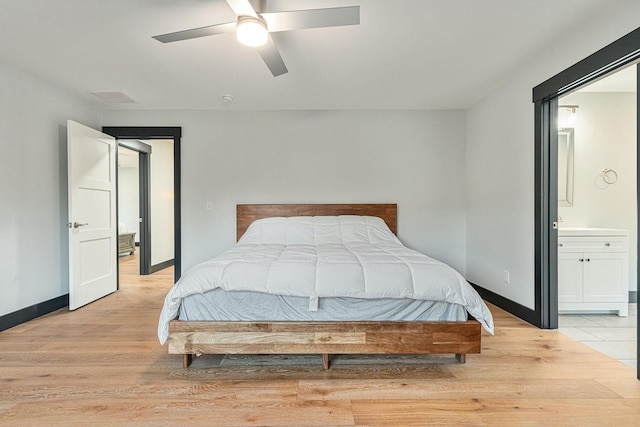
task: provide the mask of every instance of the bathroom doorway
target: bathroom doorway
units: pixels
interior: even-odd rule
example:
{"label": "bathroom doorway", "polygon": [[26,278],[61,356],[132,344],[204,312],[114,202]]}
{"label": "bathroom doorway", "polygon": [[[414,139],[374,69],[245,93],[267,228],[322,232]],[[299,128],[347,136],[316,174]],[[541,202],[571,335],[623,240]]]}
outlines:
{"label": "bathroom doorway", "polygon": [[636,341],[637,301],[637,222],[637,176],[636,109],[637,99],[636,66],[630,66],[558,99],[558,323],[559,331],[605,354],[633,367],[637,364]]}
{"label": "bathroom doorway", "polygon": [[[640,68],[634,65],[640,60],[640,27],[543,82],[533,88],[534,115],[535,189],[535,322],[540,328],[558,328],[558,174],[558,136],[557,121],[559,98],[564,96],[629,66],[633,66],[638,76]],[[636,340],[636,354],[640,353],[640,340]],[[638,241],[640,237],[637,233],[629,238]],[[636,112],[640,103],[640,98],[636,97]],[[636,148],[640,145],[636,128]],[[640,380],[640,368],[636,375]],[[640,330],[636,325],[636,333]]]}

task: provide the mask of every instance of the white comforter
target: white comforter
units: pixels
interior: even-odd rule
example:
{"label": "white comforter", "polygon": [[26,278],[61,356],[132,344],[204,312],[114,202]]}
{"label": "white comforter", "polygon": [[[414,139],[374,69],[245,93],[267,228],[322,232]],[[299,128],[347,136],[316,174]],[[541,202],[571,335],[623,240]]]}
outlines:
{"label": "white comforter", "polygon": [[490,312],[478,294],[459,273],[447,265],[406,247],[398,240],[380,218],[357,216],[269,218],[254,222],[234,247],[217,257],[193,267],[175,284],[166,296],[158,327],[158,336],[162,344],[167,340],[169,321],[177,317],[182,298],[217,288],[233,291],[250,291],[284,295],[308,297],[312,300],[324,297],[389,298],[406,298],[441,301],[460,304],[492,334],[493,320]]}

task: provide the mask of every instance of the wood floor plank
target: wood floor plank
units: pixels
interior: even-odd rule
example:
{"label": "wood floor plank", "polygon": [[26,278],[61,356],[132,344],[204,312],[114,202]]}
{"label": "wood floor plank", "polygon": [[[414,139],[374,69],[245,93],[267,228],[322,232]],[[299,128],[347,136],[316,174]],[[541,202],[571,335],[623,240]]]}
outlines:
{"label": "wood floor plank", "polygon": [[476,399],[468,399],[444,400],[432,400],[378,401],[379,400],[352,401],[352,409],[355,423],[371,426],[423,426],[427,425],[442,426],[473,426],[484,425],[479,413],[483,405]]}
{"label": "wood floor plank", "polygon": [[[624,426],[636,426],[640,412],[640,400],[630,400],[528,399],[486,399],[471,398],[467,399],[413,400],[381,402],[377,400],[352,401],[352,408],[355,422],[372,426],[381,425],[478,425],[501,426],[605,426],[609,425]],[[612,416],[616,421],[612,422]]]}
{"label": "wood floor plank", "polygon": [[510,362],[496,363],[488,362],[475,364],[472,369],[460,369],[456,366],[451,366],[450,370],[456,378],[469,381],[483,380],[494,375],[498,369],[502,368],[508,375],[508,382],[519,383],[533,378],[542,379],[566,379],[570,380],[591,379],[599,380],[613,377],[635,379],[630,373],[628,367],[612,359],[601,362],[581,362],[577,364],[573,362],[537,362],[529,358],[511,358]]}
{"label": "wood floor plank", "polygon": [[536,399],[549,398],[564,399],[568,394],[577,399],[617,399],[621,396],[603,385],[591,379],[567,381],[563,379],[553,380],[531,380],[517,384],[497,378],[493,382],[481,381],[460,381],[454,378],[448,381],[438,380],[414,380],[392,381],[368,380],[354,380],[337,382],[300,380],[299,397],[307,399],[316,399],[339,400],[372,399],[388,401],[401,399],[462,399],[471,395],[477,398],[496,399]]}
{"label": "wood floor plank", "polygon": [[[147,367],[173,369],[177,368],[177,359],[165,354],[166,350],[156,350],[142,358],[138,352],[98,352],[84,353],[79,351],[74,353],[51,353],[43,352],[39,353],[27,351],[14,350],[6,352],[0,352],[0,367],[30,367],[31,369],[52,368],[67,366],[91,366],[95,369],[116,366],[136,366],[140,368]],[[156,352],[162,352],[159,356]]]}
{"label": "wood floor plank", "polygon": [[43,409],[39,402],[20,403],[1,414],[0,422],[19,422],[29,425],[41,425],[132,426],[174,426],[179,425],[236,426],[240,425],[251,426],[277,425],[284,426],[353,426],[354,422],[349,402],[304,401],[277,399],[253,399],[249,401],[222,401],[207,399],[164,397],[130,399],[122,398],[103,398],[99,400],[74,398],[66,400],[59,400]]}
{"label": "wood floor plank", "polygon": [[597,400],[559,399],[503,400],[479,400],[483,407],[480,416],[485,425],[496,426],[514,425],[523,426],[592,426],[596,427],[609,426],[637,426],[640,419],[640,399]]}
{"label": "wood floor plank", "polygon": [[[267,399],[297,399],[297,382],[289,379],[270,381],[269,392],[265,393],[265,382],[252,380],[238,381],[195,381],[188,377],[175,377],[165,383],[149,382],[135,373],[134,369],[123,369],[101,380],[101,386],[95,389],[95,377],[82,370],[75,374],[70,370],[60,374],[52,373],[45,376],[39,374],[35,376],[20,370],[4,383],[10,386],[0,390],[0,402],[15,403],[26,401],[38,401],[50,403],[71,398],[91,398],[95,399],[116,398],[127,398],[132,399],[156,397],[183,397],[195,400],[206,399],[214,399],[219,402],[238,400],[246,401]],[[47,378],[48,384],[36,381],[37,378]]]}
{"label": "wood floor plank", "polygon": [[156,337],[158,315],[166,293],[172,285],[172,268],[144,277],[135,275],[134,257],[122,257],[120,291],[73,312],[63,309],[0,333],[0,425],[94,426],[259,425],[287,426],[294,425],[509,425],[587,425],[636,426],[640,417],[640,383],[635,378],[635,370],[555,331],[542,331],[490,305],[496,324],[496,336],[483,333],[482,353],[468,355],[466,364],[458,364],[452,356],[381,355],[377,356],[333,355],[331,369],[323,371],[321,355],[208,355],[195,358],[191,367],[183,370],[181,356],[168,354],[167,345],[161,346]]}

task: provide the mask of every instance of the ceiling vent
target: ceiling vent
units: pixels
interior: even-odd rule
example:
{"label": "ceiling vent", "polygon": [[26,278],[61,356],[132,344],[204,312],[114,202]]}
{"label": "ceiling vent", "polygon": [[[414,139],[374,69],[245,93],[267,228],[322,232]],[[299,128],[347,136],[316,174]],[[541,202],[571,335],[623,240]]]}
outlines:
{"label": "ceiling vent", "polygon": [[90,90],[87,92],[96,97],[102,101],[109,104],[135,103],[133,99],[124,93],[120,91],[94,91]]}

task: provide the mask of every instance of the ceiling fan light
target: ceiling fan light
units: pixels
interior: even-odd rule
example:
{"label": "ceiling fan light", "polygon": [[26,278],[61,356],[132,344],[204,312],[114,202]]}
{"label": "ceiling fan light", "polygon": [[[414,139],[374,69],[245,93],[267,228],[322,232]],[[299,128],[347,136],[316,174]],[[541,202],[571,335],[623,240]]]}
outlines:
{"label": "ceiling fan light", "polygon": [[261,17],[257,18],[246,16],[239,16],[237,22],[236,35],[239,42],[247,46],[254,47],[264,46],[268,39],[268,32],[266,22]]}

